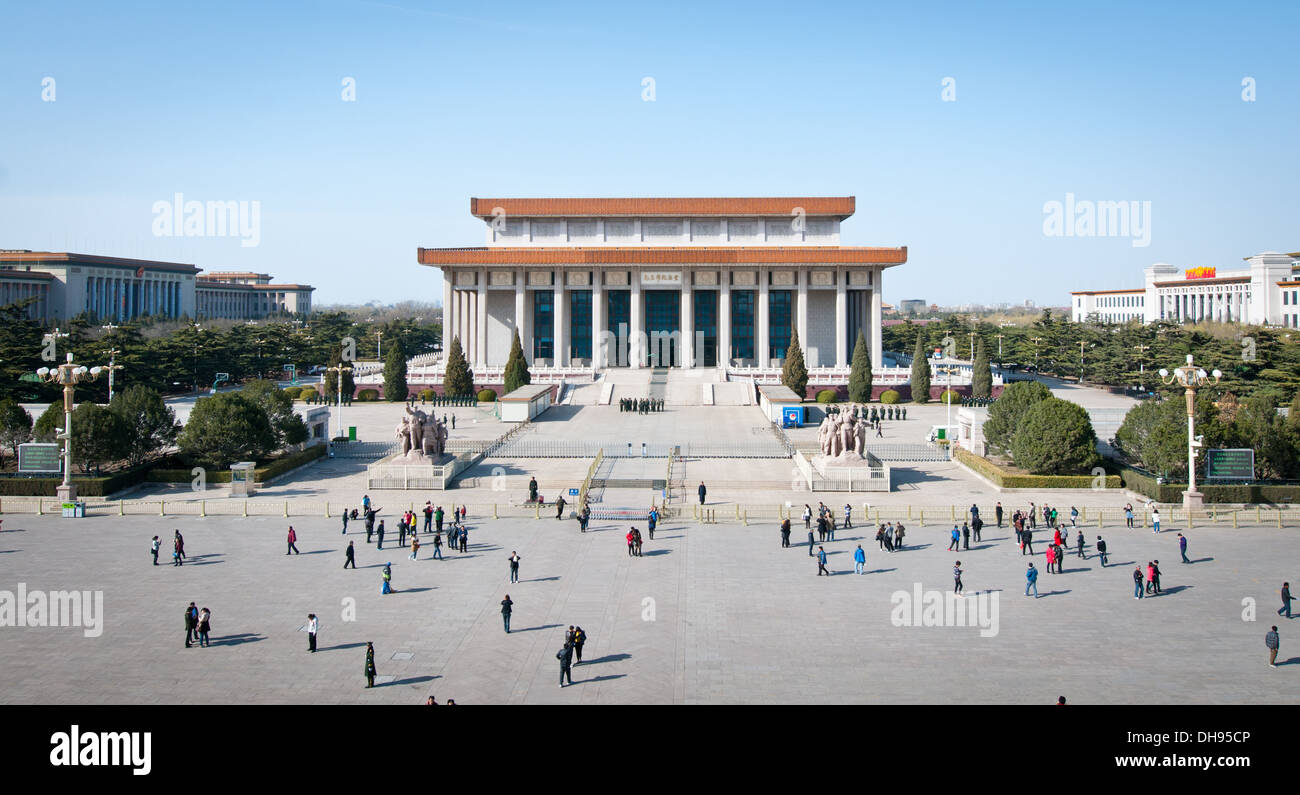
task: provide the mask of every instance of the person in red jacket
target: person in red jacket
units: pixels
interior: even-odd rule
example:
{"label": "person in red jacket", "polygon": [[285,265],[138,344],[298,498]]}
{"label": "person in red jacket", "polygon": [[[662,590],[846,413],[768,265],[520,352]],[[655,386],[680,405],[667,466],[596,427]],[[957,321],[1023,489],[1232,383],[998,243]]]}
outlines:
{"label": "person in red jacket", "polygon": [[290,525],[287,537],[288,548],[285,555],[294,554],[300,554],[296,546],[296,533],[293,527]]}
{"label": "person in red jacket", "polygon": [[633,556],[633,550],[635,539],[635,535],[634,530],[629,530],[626,536],[628,551],[629,556]]}

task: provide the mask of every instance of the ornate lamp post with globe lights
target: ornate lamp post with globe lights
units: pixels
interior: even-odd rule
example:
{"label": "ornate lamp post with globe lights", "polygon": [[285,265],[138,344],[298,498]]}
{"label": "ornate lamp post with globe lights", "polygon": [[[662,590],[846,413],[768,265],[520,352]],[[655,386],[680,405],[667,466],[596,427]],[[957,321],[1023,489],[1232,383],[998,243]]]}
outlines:
{"label": "ornate lamp post with globe lights", "polygon": [[1159,369],[1159,376],[1164,384],[1177,384],[1184,387],[1188,422],[1188,446],[1189,488],[1184,494],[1184,508],[1188,510],[1203,507],[1203,495],[1196,490],[1195,469],[1196,449],[1202,446],[1202,437],[1196,437],[1194,430],[1194,404],[1196,391],[1199,387],[1218,384],[1223,374],[1217,368],[1207,375],[1205,370],[1194,366],[1192,354],[1187,354],[1186,365],[1175,369],[1172,373],[1165,368]]}
{"label": "ornate lamp post with globe lights", "polygon": [[98,366],[90,368],[73,363],[73,353],[67,353],[66,362],[53,369],[45,367],[39,368],[35,373],[44,381],[62,385],[64,390],[64,409],[65,417],[64,428],[57,438],[64,442],[63,463],[63,483],[57,490],[58,497],[65,502],[76,501],[76,488],[71,482],[71,424],[74,405],[74,392],[76,383],[96,380],[104,369]]}

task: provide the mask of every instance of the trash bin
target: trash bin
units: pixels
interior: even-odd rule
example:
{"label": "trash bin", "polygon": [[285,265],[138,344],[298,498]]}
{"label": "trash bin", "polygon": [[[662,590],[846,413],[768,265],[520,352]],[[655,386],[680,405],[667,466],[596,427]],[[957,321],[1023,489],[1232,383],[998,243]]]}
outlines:
{"label": "trash bin", "polygon": [[349,441],[356,441],[357,437],[356,430],[356,426],[348,426],[348,437]]}
{"label": "trash bin", "polygon": [[62,518],[84,518],[85,512],[85,505],[84,501],[73,501],[62,503]]}

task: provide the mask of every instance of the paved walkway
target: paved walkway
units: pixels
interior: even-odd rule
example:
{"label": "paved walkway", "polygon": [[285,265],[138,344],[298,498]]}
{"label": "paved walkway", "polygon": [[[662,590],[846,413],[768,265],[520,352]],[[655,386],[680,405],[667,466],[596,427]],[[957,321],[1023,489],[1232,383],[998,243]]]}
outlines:
{"label": "paved walkway", "polygon": [[[1004,530],[987,527],[984,544],[949,554],[944,529],[909,527],[909,549],[888,555],[851,530],[826,545],[832,577],[819,577],[805,547],[781,550],[775,525],[666,526],[638,559],[626,555],[622,526],[602,525],[582,536],[573,522],[513,520],[472,524],[469,554],[445,553],[446,560],[408,560],[405,549],[375,550],[355,531],[359,570],[342,570],[344,540],[336,520],[294,520],[302,555],[285,556],[284,519],[119,517],[78,519],[6,515],[0,539],[0,590],[102,589],[106,619],[102,636],[89,639],[76,629],[1,627],[2,703],[420,703],[431,693],[463,703],[664,703],[733,702],[1052,703],[1062,693],[1073,703],[1300,703],[1300,631],[1274,615],[1281,580],[1297,581],[1300,535],[1292,528],[1198,528],[1188,531],[1194,565],[1179,564],[1175,534],[1108,529],[1112,566],[1069,557],[1064,575],[1040,574],[1038,600],[1023,597],[1025,561]],[[997,634],[987,638],[972,626],[896,627],[891,619],[895,591],[949,590],[955,558],[961,558],[967,595],[989,592],[998,596]],[[568,624],[581,624],[591,637],[571,688],[559,689],[556,654]],[[213,611],[212,647],[184,649],[182,609],[191,600]],[[191,562],[181,568],[149,565],[149,537],[168,536],[180,526]],[[1130,577],[1135,563],[1160,558],[1166,595],[1135,602]],[[1281,624],[1283,666],[1267,668],[1263,636],[1272,622]],[[381,687],[363,689],[364,642],[375,642]],[[320,653],[308,655],[303,627],[309,611],[321,616]],[[498,604],[507,591],[515,602],[513,633],[503,633]],[[852,550],[860,542],[868,553],[867,576],[852,575]],[[506,559],[513,549],[522,555],[521,583],[509,584]],[[392,561],[396,593],[380,595],[380,567]],[[1258,621],[1242,621],[1246,599],[1258,600]]]}

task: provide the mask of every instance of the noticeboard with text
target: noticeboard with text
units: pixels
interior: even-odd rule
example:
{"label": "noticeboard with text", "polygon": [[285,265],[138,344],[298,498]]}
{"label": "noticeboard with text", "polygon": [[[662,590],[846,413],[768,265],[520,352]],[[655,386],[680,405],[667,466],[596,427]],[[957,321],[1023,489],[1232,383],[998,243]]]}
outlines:
{"label": "noticeboard with text", "polygon": [[19,445],[18,468],[19,473],[45,473],[62,471],[60,450],[60,446],[56,443],[25,443]]}
{"label": "noticeboard with text", "polygon": [[1206,460],[1206,480],[1225,480],[1248,481],[1254,480],[1254,450],[1247,448],[1242,449],[1211,449],[1207,451]]}

